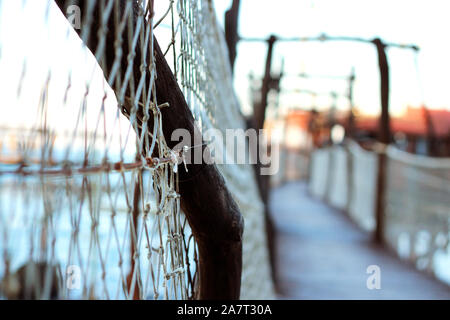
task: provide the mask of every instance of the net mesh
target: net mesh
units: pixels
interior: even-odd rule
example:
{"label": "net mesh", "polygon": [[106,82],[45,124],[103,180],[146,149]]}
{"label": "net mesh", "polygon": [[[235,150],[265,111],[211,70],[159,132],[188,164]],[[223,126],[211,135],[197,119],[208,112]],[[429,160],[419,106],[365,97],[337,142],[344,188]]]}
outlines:
{"label": "net mesh", "polygon": [[349,206],[349,212],[352,218],[363,230],[368,231],[375,230],[375,212],[376,190],[376,184],[378,168],[378,158],[376,154],[361,148],[358,144],[354,143],[349,145],[348,152],[352,173],[351,184],[351,194],[349,194],[350,205]]}
{"label": "net mesh", "polygon": [[450,163],[449,159],[429,158],[422,156],[414,156],[396,149],[390,148],[387,153],[388,157],[387,182],[387,196],[385,208],[386,222],[385,236],[390,246],[397,250],[401,257],[411,260],[419,269],[433,272],[450,283],[449,265],[450,257]]}
{"label": "net mesh", "polygon": [[[243,130],[246,126],[240,111],[239,103],[233,89],[231,70],[227,53],[226,41],[216,18],[212,1],[204,0],[183,0],[175,2],[170,2],[166,23],[169,27],[165,32],[169,34],[171,40],[167,45],[167,55],[168,61],[173,61],[173,69],[191,110],[198,125],[202,129],[204,136],[209,130],[214,130],[224,137],[223,141],[219,143],[215,142],[215,151],[229,161],[218,162],[217,167],[226,180],[227,186],[238,204],[245,220],[245,226],[243,242],[243,262],[241,292],[241,299],[274,299],[274,290],[271,278],[264,218],[264,208],[259,196],[253,169],[249,164],[238,164],[233,153],[235,149],[225,146],[227,131]],[[245,140],[237,139],[234,144],[236,149],[247,153],[246,158],[249,159],[248,151]],[[157,30],[156,33],[164,33],[164,30]]]}
{"label": "net mesh", "polygon": [[[385,215],[384,241],[402,258],[409,260],[415,264],[417,268],[432,273],[445,282],[450,283],[450,248],[449,244],[450,232],[450,182],[450,163],[448,159],[433,158],[410,154],[390,146],[387,150],[386,196],[384,205]],[[345,211],[359,227],[366,231],[373,232],[376,226],[375,217],[376,186],[378,154],[364,149],[352,141],[347,147],[335,146],[314,151],[312,158],[312,167],[310,189],[313,194],[329,201],[331,205]],[[350,176],[348,167],[352,168]],[[351,182],[350,189],[347,181]]]}
{"label": "net mesh", "polygon": [[[53,1],[0,1],[0,89],[2,97],[0,128],[0,261],[1,297],[8,298],[158,299],[193,299],[198,291],[196,245],[186,219],[181,211],[177,183],[179,160],[168,147],[162,132],[161,108],[168,107],[155,96],[155,69],[153,53],[153,33],[157,36],[161,46],[200,128],[224,130],[245,127],[233,89],[225,42],[215,17],[211,1],[201,0],[157,1],[154,17],[148,1],[87,0],[82,20],[78,21],[76,6],[67,12],[68,22]],[[261,299],[274,297],[268,262],[263,211],[252,169],[249,165],[218,165],[228,187],[238,203],[246,223],[243,245],[243,273],[241,298]],[[96,49],[89,51],[72,28],[78,23],[82,40],[98,37]],[[110,33],[114,34],[114,63],[109,64],[107,46]],[[152,129],[146,124],[151,115],[155,121]],[[140,9],[138,17],[132,17],[137,5]],[[140,73],[132,72],[135,65],[140,66]],[[124,45],[131,54],[124,55]]]}

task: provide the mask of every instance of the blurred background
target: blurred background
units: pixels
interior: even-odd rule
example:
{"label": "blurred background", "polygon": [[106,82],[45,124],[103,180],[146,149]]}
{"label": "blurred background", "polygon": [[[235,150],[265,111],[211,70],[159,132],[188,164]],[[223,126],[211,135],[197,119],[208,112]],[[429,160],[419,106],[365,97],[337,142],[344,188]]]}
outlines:
{"label": "blurred background", "polygon": [[[399,115],[407,111],[408,106],[417,107],[424,103],[430,108],[448,110],[447,86],[450,63],[447,58],[450,51],[450,45],[444,40],[448,38],[449,22],[444,15],[448,4],[444,1],[367,1],[296,1],[282,0],[277,2],[248,0],[241,2],[239,16],[239,35],[243,38],[267,38],[273,34],[284,38],[301,37],[315,37],[325,34],[332,36],[349,36],[370,39],[378,37],[387,42],[402,44],[416,44],[421,50],[416,55],[414,51],[390,48],[388,52],[391,68],[391,111],[393,115]],[[300,41],[284,43],[280,41],[273,52],[273,73],[279,72],[284,62],[286,77],[282,79],[282,87],[287,90],[300,88],[321,92],[336,91],[346,95],[346,83],[320,79],[305,80],[294,76],[303,73],[315,75],[343,77],[350,74],[353,68],[355,73],[354,94],[354,106],[364,114],[375,115],[379,112],[379,79],[376,50],[373,46],[354,42],[342,42],[325,41],[310,42]],[[234,70],[235,74],[235,86],[244,110],[250,112],[251,99],[248,89],[248,77],[251,73],[257,78],[263,78],[266,55],[266,43],[240,41],[237,46],[238,53]],[[300,105],[324,108],[330,105],[329,97],[322,97],[314,102],[308,94],[298,95],[287,92],[281,95],[279,104],[283,110]],[[224,13],[230,6],[232,1],[218,0],[215,4],[219,21],[224,24]],[[340,101],[337,108],[345,110],[347,106],[346,101]]]}
{"label": "blurred background", "polygon": [[[363,292],[351,285],[353,276],[359,269],[354,266],[368,259],[383,265],[389,264],[384,255],[389,251],[420,270],[448,284],[450,280],[449,228],[450,223],[450,100],[448,96],[450,65],[449,21],[444,14],[449,5],[444,1],[276,1],[215,1],[217,16],[226,33],[234,76],[234,84],[243,112],[251,126],[258,128],[262,124],[272,135],[272,142],[280,147],[280,170],[267,181],[260,178],[259,185],[269,211],[269,225],[273,224],[272,257],[276,281],[282,292],[299,297],[393,297],[408,298],[404,283],[410,283],[410,298],[428,286],[415,278],[402,277],[403,267],[389,267],[391,292],[385,295]],[[369,247],[363,252],[353,246],[359,241],[375,244],[379,250]],[[343,217],[364,234],[361,239],[353,233],[352,227],[340,225]],[[324,288],[327,281],[350,290]],[[297,267],[290,271],[283,261],[296,261]],[[341,270],[333,281],[328,278],[334,269]]]}

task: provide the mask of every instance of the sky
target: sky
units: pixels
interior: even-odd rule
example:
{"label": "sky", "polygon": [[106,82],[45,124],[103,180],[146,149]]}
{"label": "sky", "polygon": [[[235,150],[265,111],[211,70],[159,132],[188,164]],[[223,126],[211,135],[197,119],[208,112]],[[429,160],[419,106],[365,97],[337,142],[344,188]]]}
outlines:
{"label": "sky", "polygon": [[[331,36],[355,36],[369,39],[379,37],[389,42],[410,43],[420,46],[420,52],[417,56],[410,50],[392,48],[388,50],[391,75],[391,94],[390,107],[392,115],[401,114],[408,105],[419,106],[424,102],[430,108],[445,108],[450,110],[450,98],[447,92],[450,87],[450,20],[448,16],[448,1],[410,1],[306,0],[241,0],[239,30],[242,37],[265,38],[272,34],[284,37],[314,36],[325,33]],[[69,72],[72,78],[72,103],[80,105],[86,83],[94,86],[89,95],[92,104],[99,104],[106,89],[91,57],[82,50],[80,42],[73,41],[74,37],[57,8],[53,4],[47,24],[43,24],[47,0],[27,1],[23,8],[20,0],[0,0],[0,4],[4,6],[0,21],[0,72],[9,76],[0,78],[1,109],[7,108],[10,116],[0,119],[10,124],[12,119],[20,119],[30,124],[36,118],[34,101],[39,101],[42,87],[35,83],[45,83],[51,69],[50,89],[55,86],[49,105],[59,106],[63,100]],[[373,45],[347,42],[280,42],[275,45],[273,63],[274,71],[279,72],[283,60],[286,75],[281,83],[282,92],[279,98],[279,110],[285,111],[291,107],[328,109],[332,102],[328,93],[334,91],[343,95],[338,101],[338,108],[348,110],[348,102],[345,96],[348,82],[342,80],[300,79],[294,75],[301,72],[325,76],[346,76],[355,68],[354,104],[364,113],[376,114],[380,111],[379,90],[379,77],[376,51]],[[240,42],[236,61],[234,85],[244,113],[251,112],[248,75],[252,73],[258,78],[262,77],[267,49],[265,43]],[[231,6],[231,0],[214,0],[219,22],[223,25],[224,12]],[[70,113],[79,108],[64,108],[51,113],[55,118],[77,119]],[[324,93],[315,98],[308,94],[293,93],[292,90],[308,89]],[[68,128],[74,125],[66,121],[52,121],[57,126]],[[164,12],[169,1],[158,2],[160,16]],[[18,83],[23,83],[21,96],[17,99]],[[113,107],[110,112],[111,119],[116,117],[116,111]],[[25,105],[30,107],[30,112],[22,110]],[[94,114],[88,118],[98,120]]]}
{"label": "sky", "polygon": [[[91,135],[87,142],[90,146],[95,145],[100,150],[108,150],[109,154],[118,157],[121,150],[135,150],[135,136],[128,120],[118,112],[115,96],[104,79],[103,75],[92,54],[82,46],[82,42],[76,35],[56,5],[52,3],[46,19],[47,0],[29,0],[25,2],[14,0],[0,0],[0,111],[4,116],[0,117],[0,128],[18,128],[17,132],[10,129],[0,133],[0,152],[5,152],[6,141],[13,143],[19,141],[24,144],[43,143],[41,135],[34,137],[34,133],[28,128],[42,128],[44,121],[49,132],[58,132],[53,148],[62,152],[60,156],[65,157],[67,153],[70,158],[84,154],[75,152],[84,148],[85,142],[83,136],[84,128],[95,134],[95,138]],[[103,109],[102,102],[104,96],[107,97]],[[84,111],[79,111],[85,102]],[[44,93],[47,99],[42,99]]]}
{"label": "sky", "polygon": [[[450,111],[450,97],[448,93],[450,86],[450,20],[448,16],[450,2],[444,0],[440,1],[399,0],[393,1],[385,0],[371,1],[349,0],[338,1],[334,0],[241,0],[239,31],[242,37],[265,38],[272,34],[284,37],[316,36],[324,33],[331,36],[353,36],[371,39],[378,37],[388,42],[418,45],[421,49],[417,55],[410,50],[392,48],[388,49],[391,87],[390,110],[393,115],[401,114],[408,105],[419,106],[424,103],[430,108],[444,108]],[[320,109],[328,108],[332,102],[328,92],[334,91],[346,95],[347,82],[342,80],[303,80],[294,76],[302,71],[311,75],[333,76],[347,76],[355,67],[356,78],[354,89],[354,103],[363,113],[376,114],[380,111],[378,62],[374,45],[348,42],[281,42],[275,45],[273,63],[275,73],[279,70],[283,59],[285,73],[291,75],[284,78],[281,85],[286,91],[280,95],[279,106],[281,110],[293,107],[309,108],[313,105]],[[266,44],[242,42],[238,46],[238,55],[235,67],[235,88],[245,111],[251,109],[248,76],[251,73],[260,78],[263,74],[266,54]],[[224,12],[230,7],[232,0],[215,0],[215,5],[219,20],[223,23]],[[310,89],[324,94],[314,98],[310,95],[291,92],[300,89]],[[348,102],[344,97],[338,100],[338,109],[348,109]]]}

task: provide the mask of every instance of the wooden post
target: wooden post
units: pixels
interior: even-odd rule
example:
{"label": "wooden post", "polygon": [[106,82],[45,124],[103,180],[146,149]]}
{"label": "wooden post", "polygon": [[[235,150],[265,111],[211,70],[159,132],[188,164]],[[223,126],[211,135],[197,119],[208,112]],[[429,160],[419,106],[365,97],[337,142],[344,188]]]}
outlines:
{"label": "wooden post", "polygon": [[233,0],[232,5],[230,9],[226,11],[225,16],[225,36],[228,48],[230,62],[232,73],[234,69],[234,65],[237,53],[236,46],[239,39],[238,31],[239,19],[239,14],[240,0]]}
{"label": "wooden post", "polygon": [[[187,172],[183,166],[179,166],[179,191],[181,198],[181,206],[187,218],[197,243],[199,254],[199,299],[238,299],[240,295],[242,260],[242,250],[243,218],[236,203],[227,188],[224,179],[214,164],[208,165],[204,161],[200,164],[187,164]],[[154,39],[154,52],[157,76],[156,81],[156,96],[161,103],[167,103],[171,106],[161,110],[163,132],[169,147],[173,148],[179,142],[170,140],[172,132],[177,129],[186,129],[192,137],[202,134],[194,123],[194,119],[175,78],[160,48],[156,39]],[[107,76],[115,60],[116,46],[114,18],[109,20],[106,35],[104,59],[100,63]],[[91,51],[95,52],[98,44],[97,32],[100,25],[99,5],[95,5],[92,15],[92,29],[91,36],[86,40],[86,44]],[[64,14],[68,6],[75,3],[80,7],[82,15],[88,12],[85,1],[55,0]],[[121,63],[121,71],[125,72],[128,65],[129,50],[128,45],[128,32],[124,32],[125,39],[122,44],[123,53]],[[139,80],[141,73],[141,53],[139,49],[135,51],[133,70],[135,78]],[[136,20],[140,9],[136,1],[133,5],[134,21]],[[127,0],[119,0],[120,10],[126,7]],[[150,133],[153,129],[153,117],[148,122]],[[84,30],[75,30],[80,33]],[[137,112],[142,114],[142,109]]]}
{"label": "wooden post", "polygon": [[354,166],[350,143],[354,141],[349,138],[346,142],[345,144],[346,158],[347,180],[347,189],[346,210],[347,212],[350,216],[351,210],[351,206],[353,199],[354,186],[353,185],[354,177],[353,166]]}
{"label": "wooden post", "polygon": [[386,46],[380,39],[376,38],[373,42],[377,49],[380,75],[381,99],[381,113],[379,125],[379,132],[378,141],[382,147],[379,151],[377,184],[376,189],[376,206],[375,208],[376,220],[375,241],[380,244],[384,242],[385,216],[385,198],[387,161],[384,147],[388,145],[391,139],[389,111],[389,66],[385,50]]}
{"label": "wooden post", "polygon": [[[269,197],[270,181],[269,176],[264,176],[260,174],[261,165],[258,160],[257,163],[254,167],[256,179],[258,184],[260,195],[264,205],[264,210],[268,247],[272,276],[275,286],[277,285],[275,254],[275,227],[269,211]],[[272,81],[271,70],[273,48],[276,41],[276,37],[272,35],[268,40],[268,48],[266,60],[265,71],[261,91],[261,101],[254,103],[253,124],[253,129],[258,130],[256,131],[263,129],[265,120],[265,115],[267,107],[268,95]],[[260,149],[260,142],[258,138],[257,148]]]}
{"label": "wooden post", "polygon": [[346,210],[350,215],[351,205],[353,198],[353,191],[354,193],[353,184],[354,177],[353,170],[353,160],[351,151],[350,146],[350,142],[354,140],[355,134],[355,119],[354,112],[353,93],[353,89],[355,78],[355,72],[353,67],[351,73],[351,74],[348,80],[349,84],[348,98],[350,107],[349,109],[348,126],[346,134],[347,139],[346,140],[345,148],[347,153],[347,159],[346,163],[347,167],[347,193]]}
{"label": "wooden post", "polygon": [[332,145],[334,142],[332,138],[332,130],[334,126],[335,126],[337,122],[336,118],[337,100],[338,96],[336,92],[331,92],[330,97],[331,95],[332,101],[332,102],[331,106],[329,110],[328,122],[329,132],[329,141]]}
{"label": "wooden post", "polygon": [[255,104],[254,117],[254,128],[258,130],[264,127],[265,114],[267,106],[268,99],[268,95],[270,88],[270,84],[272,79],[271,76],[271,68],[273,52],[273,48],[277,38],[273,35],[267,40],[268,48],[266,60],[265,71],[261,91],[261,98],[260,102]]}
{"label": "wooden post", "polygon": [[439,156],[437,148],[437,142],[433,121],[430,112],[427,107],[424,104],[422,107],[426,127],[427,145],[427,152],[428,156],[433,157]]}
{"label": "wooden post", "polygon": [[330,203],[331,201],[331,195],[334,182],[335,159],[334,152],[334,143],[332,139],[332,130],[336,122],[336,116],[337,94],[332,91],[331,96],[333,100],[331,107],[329,111],[328,120],[328,124],[327,124],[329,132],[328,135],[329,144],[328,148],[329,152],[328,156],[327,183],[325,192],[324,196],[324,200]]}
{"label": "wooden post", "polygon": [[355,78],[355,72],[353,67],[350,75],[348,80],[349,84],[348,95],[349,104],[350,108],[349,109],[348,126],[347,133],[347,137],[352,139],[354,138],[355,128],[355,117],[354,112],[353,93],[353,89]]}
{"label": "wooden post", "polygon": [[[130,270],[127,276],[127,289],[130,294],[130,298],[134,300],[140,300],[139,291],[139,286],[142,284],[136,279],[133,290],[133,274],[136,272],[135,269],[139,269],[139,265],[135,264],[135,254],[137,253],[137,249],[138,229],[138,219],[140,212],[140,206],[142,194],[141,186],[142,184],[142,169],[140,169],[137,174],[137,180],[134,185],[133,203],[132,212],[132,225],[130,225]],[[141,157],[137,157],[137,161]]]}

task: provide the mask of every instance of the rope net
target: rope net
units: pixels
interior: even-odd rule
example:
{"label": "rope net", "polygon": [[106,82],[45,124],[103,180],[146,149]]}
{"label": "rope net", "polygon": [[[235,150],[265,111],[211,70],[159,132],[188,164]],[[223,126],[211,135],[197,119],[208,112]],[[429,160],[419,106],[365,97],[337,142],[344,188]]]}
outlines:
{"label": "rope net", "polygon": [[[0,90],[2,95],[0,132],[0,297],[38,299],[193,299],[198,291],[196,245],[188,223],[181,210],[177,184],[181,158],[167,146],[162,129],[161,108],[170,108],[154,94],[156,73],[153,53],[154,34],[157,38],[200,128],[220,130],[246,128],[234,93],[224,38],[216,20],[211,1],[201,0],[157,1],[154,9],[149,1],[98,0],[84,2],[83,13],[73,6],[63,16],[54,1],[0,1]],[[218,165],[245,218],[246,227],[243,245],[243,271],[241,298],[261,299],[274,297],[269,267],[263,211],[252,169],[249,165]],[[91,43],[95,39],[95,50],[89,50],[84,43]],[[155,119],[151,129],[147,123],[149,118]]]}
{"label": "rope net", "polygon": [[[384,240],[401,258],[411,261],[418,269],[433,273],[443,281],[450,283],[450,274],[448,273],[450,262],[450,161],[444,158],[434,158],[406,153],[390,145],[387,149],[386,195],[384,204],[385,216]],[[326,200],[333,206],[346,212],[355,223],[363,230],[373,232],[376,226],[375,217],[376,181],[378,166],[378,153],[362,149],[355,141],[346,146],[334,146],[329,148],[316,150],[312,155],[312,168],[309,188],[313,194]]]}
{"label": "rope net", "polygon": [[422,156],[412,155],[394,148],[388,148],[387,153],[388,158],[387,177],[387,196],[385,209],[386,221],[385,237],[390,246],[399,252],[400,256],[413,262],[418,269],[434,273],[439,277],[450,283],[450,244],[450,160],[443,158],[433,158]]}
{"label": "rope net", "polygon": [[[226,180],[227,186],[239,206],[245,221],[243,244],[243,260],[241,290],[241,299],[273,299],[275,295],[271,277],[265,229],[264,208],[259,195],[253,169],[249,164],[238,164],[232,149],[225,145],[228,130],[245,130],[246,126],[240,111],[239,103],[233,89],[231,69],[229,63],[225,38],[216,18],[212,0],[181,0],[169,2],[168,6],[164,7],[166,14],[161,21],[162,28],[154,29],[158,39],[171,39],[166,42],[166,60],[172,61],[172,67],[194,117],[204,136],[213,130],[224,137],[223,141],[213,141],[215,152],[223,157],[224,161],[216,161],[219,170]],[[246,150],[246,159],[249,159],[249,152],[245,140],[235,139],[235,148],[240,151]]]}
{"label": "rope net", "polygon": [[[155,69],[152,52],[153,40],[150,22],[145,28],[142,15],[133,23],[133,1],[87,1],[85,10],[90,10],[80,25],[82,39],[98,35],[98,45],[93,56],[79,39],[53,1],[31,1],[17,2],[6,1],[1,3],[1,88],[9,103],[2,103],[2,124],[0,240],[1,260],[2,294],[7,298],[165,299],[186,299],[194,297],[196,273],[195,247],[186,219],[180,211],[180,200],[177,191],[177,161],[167,146],[162,132],[160,106],[151,94],[154,89]],[[140,52],[143,61],[134,61],[132,54],[127,57],[127,70],[122,70],[122,46],[116,46],[114,63],[108,68],[100,68],[96,61],[106,65],[106,25],[113,18],[116,43],[125,42],[132,52]],[[94,31],[92,18],[96,9],[100,9],[100,29]],[[138,79],[131,70],[134,63],[143,65]],[[22,38],[19,44],[6,30],[23,30],[23,36],[14,32],[14,37]],[[151,112],[154,119],[153,131],[148,130],[147,122]],[[15,17],[14,21],[7,19],[11,14]],[[31,31],[29,25],[38,26]]]}

